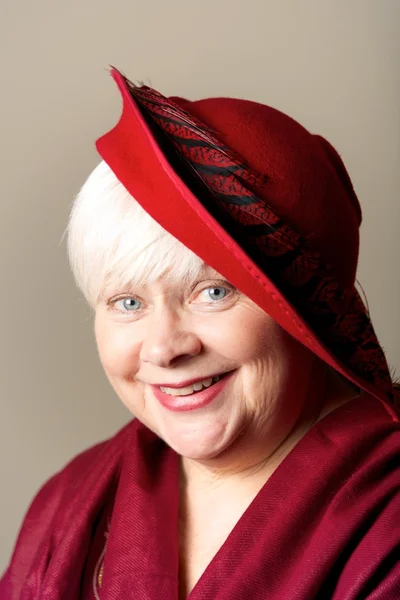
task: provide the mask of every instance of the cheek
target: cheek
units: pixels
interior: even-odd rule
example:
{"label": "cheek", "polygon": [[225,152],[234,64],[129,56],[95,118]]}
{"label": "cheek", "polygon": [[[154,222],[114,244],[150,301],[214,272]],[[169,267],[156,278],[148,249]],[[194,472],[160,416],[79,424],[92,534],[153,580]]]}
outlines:
{"label": "cheek", "polygon": [[266,393],[266,398],[270,402],[276,401],[282,396],[293,395],[297,392],[302,393],[304,388],[308,383],[312,360],[310,352],[281,328],[276,322],[253,304],[242,308],[240,318],[235,319],[235,323],[227,323],[223,330],[218,330],[218,336],[214,335],[215,342],[221,350],[225,348],[230,359],[242,367],[242,382],[245,394],[255,398],[263,389]]}
{"label": "cheek", "polygon": [[96,322],[95,329],[96,340],[99,354],[100,360],[107,375],[110,379],[130,379],[134,377],[139,367],[139,359],[140,345],[136,342],[134,337],[129,334],[128,327],[120,327],[122,328],[108,326],[107,323]]}
{"label": "cheek", "polygon": [[212,336],[212,346],[218,349],[221,354],[225,354],[242,365],[255,361],[259,362],[265,360],[269,362],[276,353],[280,342],[277,327],[274,321],[259,309],[251,307],[243,307],[240,312],[231,319],[222,319],[212,331],[209,336]]}

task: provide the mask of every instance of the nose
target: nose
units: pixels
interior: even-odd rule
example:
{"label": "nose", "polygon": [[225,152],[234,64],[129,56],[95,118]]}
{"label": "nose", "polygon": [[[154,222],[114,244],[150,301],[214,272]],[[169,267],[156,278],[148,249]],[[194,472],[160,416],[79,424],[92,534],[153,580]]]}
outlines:
{"label": "nose", "polygon": [[147,318],[146,329],[140,352],[140,359],[144,362],[151,363],[157,366],[165,368],[178,366],[201,352],[202,346],[201,341],[196,333],[183,325],[182,321],[177,314],[173,311],[165,307]]}

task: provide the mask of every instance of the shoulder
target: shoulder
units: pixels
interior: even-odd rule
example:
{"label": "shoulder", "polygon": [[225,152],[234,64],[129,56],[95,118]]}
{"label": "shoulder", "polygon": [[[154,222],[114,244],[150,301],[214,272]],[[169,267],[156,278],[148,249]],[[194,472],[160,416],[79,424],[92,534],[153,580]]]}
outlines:
{"label": "shoulder", "polygon": [[380,488],[384,489],[389,482],[398,487],[400,480],[400,422],[396,415],[381,402],[365,393],[345,404],[342,405],[325,417],[316,425],[313,440],[324,458],[325,469],[331,469],[335,484],[341,488],[354,488],[360,485],[359,494],[365,495],[365,480],[376,491]]}
{"label": "shoulder", "polygon": [[7,593],[11,585],[14,593],[16,582],[24,581],[35,562],[36,558],[47,548],[49,553],[65,533],[63,530],[64,524],[68,522],[67,516],[84,506],[90,494],[94,494],[97,486],[103,485],[105,490],[115,476],[123,452],[137,424],[137,420],[132,420],[112,437],[106,440],[96,444],[77,455],[47,481],[39,490],[32,501],[27,511],[20,529],[10,564],[0,583],[0,597]]}
{"label": "shoulder", "polygon": [[42,486],[33,500],[28,511],[28,515],[34,506],[40,504],[38,500],[48,499],[52,499],[51,505],[57,505],[56,499],[61,499],[64,493],[73,491],[74,488],[79,488],[80,484],[88,479],[93,471],[104,468],[106,465],[117,461],[132,431],[136,425],[136,421],[132,420],[111,437],[92,446],[79,453],[68,462],[61,470],[56,473]]}
{"label": "shoulder", "polygon": [[352,588],[355,598],[367,598],[371,597],[382,598],[400,598],[400,566],[398,562],[398,549],[400,541],[400,423],[393,412],[389,410],[378,400],[364,393],[358,398],[339,408],[321,421],[318,430],[322,447],[326,444],[329,451],[325,456],[326,471],[325,486],[329,492],[324,513],[324,527],[330,532],[329,543],[342,558],[342,568],[334,596],[335,600],[346,597]]}

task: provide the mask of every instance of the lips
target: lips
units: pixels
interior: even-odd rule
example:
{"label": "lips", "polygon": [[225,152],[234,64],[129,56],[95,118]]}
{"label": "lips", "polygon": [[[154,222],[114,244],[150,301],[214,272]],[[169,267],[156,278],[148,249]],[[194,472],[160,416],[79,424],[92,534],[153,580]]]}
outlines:
{"label": "lips", "polygon": [[[203,387],[203,382],[208,382],[209,378],[192,383],[192,384],[181,387],[173,387],[153,385],[150,386],[155,397],[166,409],[173,411],[188,411],[197,409],[205,406],[211,403],[225,387],[233,375],[235,370],[228,373],[213,377],[210,386]],[[194,388],[200,385],[202,389],[198,391]]]}

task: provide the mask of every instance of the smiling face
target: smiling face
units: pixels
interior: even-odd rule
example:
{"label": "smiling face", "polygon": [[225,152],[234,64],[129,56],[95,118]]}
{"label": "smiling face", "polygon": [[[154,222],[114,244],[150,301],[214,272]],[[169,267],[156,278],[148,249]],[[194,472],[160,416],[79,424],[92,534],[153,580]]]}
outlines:
{"label": "smiling face", "polygon": [[255,445],[261,440],[273,449],[292,430],[306,404],[313,358],[308,351],[279,327],[267,314],[206,265],[194,281],[183,282],[165,277],[145,286],[108,291],[96,306],[95,331],[101,362],[114,389],[128,409],[182,456],[198,460],[212,459],[231,449],[246,437]]}
{"label": "smiling face", "polygon": [[74,204],[68,228],[69,259],[77,282],[95,312],[95,329],[100,358],[111,384],[127,408],[179,453],[185,457],[222,464],[254,464],[277,448],[307,412],[311,372],[320,369],[320,364],[310,352],[286,333],[265,313],[163,229],[146,213],[121,184],[103,161],[93,172],[82,188]]}

